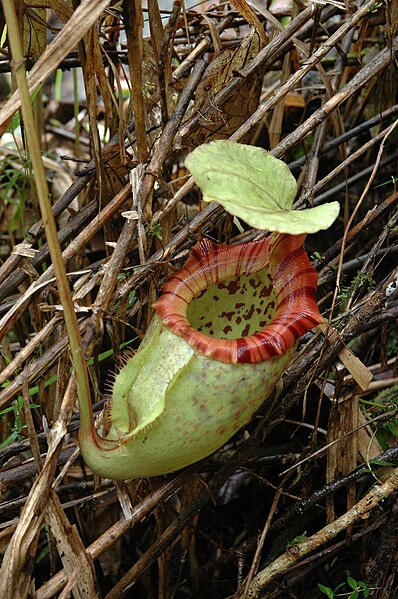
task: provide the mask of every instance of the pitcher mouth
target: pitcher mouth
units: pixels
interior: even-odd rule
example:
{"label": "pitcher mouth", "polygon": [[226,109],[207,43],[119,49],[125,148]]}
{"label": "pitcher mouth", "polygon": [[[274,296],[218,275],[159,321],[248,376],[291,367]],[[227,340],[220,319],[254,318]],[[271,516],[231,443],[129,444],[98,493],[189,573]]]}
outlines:
{"label": "pitcher mouth", "polygon": [[305,235],[276,234],[267,239],[240,244],[223,246],[203,238],[196,244],[183,268],[165,284],[162,295],[153,306],[163,322],[173,333],[184,338],[194,349],[210,358],[226,363],[258,363],[285,353],[300,337],[323,321],[316,302],[317,273],[310,263],[304,248]]}

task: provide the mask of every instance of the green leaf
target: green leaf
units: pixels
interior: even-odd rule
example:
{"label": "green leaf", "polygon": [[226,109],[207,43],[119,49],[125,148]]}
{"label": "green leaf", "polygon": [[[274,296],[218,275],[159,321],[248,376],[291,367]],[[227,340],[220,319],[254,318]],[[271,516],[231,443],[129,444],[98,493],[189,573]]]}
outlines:
{"label": "green leaf", "polygon": [[224,140],[220,140],[199,146],[187,157],[187,164],[197,182],[206,196],[217,201],[236,202],[235,196],[242,196],[239,203],[246,201],[250,197],[250,204],[262,206],[270,210],[289,210],[292,206],[297,189],[296,182],[285,163],[277,159],[263,149]]}
{"label": "green leaf", "polygon": [[393,436],[397,436],[398,434],[398,429],[394,422],[390,422],[386,424],[386,427]]}
{"label": "green leaf", "polygon": [[[376,465],[386,467],[395,467],[395,464],[392,462],[390,462],[382,460],[373,459],[368,462],[372,465]],[[364,584],[366,584],[359,580],[358,584],[361,586]]]}
{"label": "green leaf", "polygon": [[334,594],[333,590],[329,587],[327,587],[319,583],[318,582],[318,587],[320,591],[326,595],[329,599],[334,599]]}
{"label": "green leaf", "polygon": [[136,299],[136,291],[134,290],[129,293],[127,305],[127,309],[130,309],[134,303]]}
{"label": "green leaf", "polygon": [[370,589],[368,588],[366,583],[363,581],[358,581],[358,588],[359,586],[362,590],[364,597],[368,597],[370,593]]}
{"label": "green leaf", "polygon": [[347,582],[350,587],[351,588],[355,590],[357,589],[358,585],[357,581],[351,577],[348,576],[347,578]]}
{"label": "green leaf", "polygon": [[286,547],[289,548],[300,543],[306,539],[307,537],[307,531],[303,531],[305,532],[297,536],[292,540],[287,543]]}
{"label": "green leaf", "polygon": [[359,592],[356,590],[354,591],[350,594],[348,599],[358,599],[359,595]]}
{"label": "green leaf", "polygon": [[263,149],[225,140],[218,140],[198,147],[187,157],[186,164],[193,176],[195,181],[202,190],[204,201],[218,201],[231,214],[240,218],[254,228],[290,234],[313,233],[329,227],[337,217],[340,209],[338,202],[334,202],[303,211],[291,210],[297,189],[296,182],[285,163],[274,157]]}

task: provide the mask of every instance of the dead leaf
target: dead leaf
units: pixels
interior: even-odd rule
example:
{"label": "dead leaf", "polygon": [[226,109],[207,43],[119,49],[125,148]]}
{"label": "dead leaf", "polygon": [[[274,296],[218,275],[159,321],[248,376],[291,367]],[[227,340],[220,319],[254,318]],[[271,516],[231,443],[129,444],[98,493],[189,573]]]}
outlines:
{"label": "dead leaf", "polygon": [[59,498],[52,490],[46,512],[45,518],[55,539],[58,552],[64,568],[69,580],[74,580],[73,595],[76,599],[94,599],[99,596],[96,591],[93,573],[93,564],[84,546],[75,526],[71,525],[62,507]]}
{"label": "dead leaf", "polygon": [[102,150],[102,155],[105,167],[106,180],[107,186],[112,198],[121,191],[128,181],[128,176],[133,159],[129,153],[125,151],[125,158],[120,150],[120,146],[117,144],[109,144]]}
{"label": "dead leaf", "polygon": [[95,162],[100,197],[102,202],[105,200],[105,204],[109,199],[105,179],[105,173],[102,153],[102,149],[97,120],[97,88],[95,74],[95,55],[94,48],[95,44],[96,28],[92,27],[89,33],[88,38],[84,40],[86,55],[86,63],[84,71],[88,113],[90,126],[90,135],[92,146],[92,151]]}
{"label": "dead leaf", "polygon": [[[350,472],[357,466],[358,448],[358,416],[359,410],[358,399],[355,397],[347,400],[339,401],[335,401],[329,417],[327,437],[327,441],[329,445],[327,453],[326,483],[337,481],[341,476]],[[334,498],[332,496],[327,498],[327,518],[328,522],[332,522],[335,517],[334,504]],[[347,507],[350,509],[355,502],[355,486],[349,486],[347,490]],[[356,431],[349,434],[352,431]]]}
{"label": "dead leaf", "polygon": [[358,452],[361,456],[363,460],[368,461],[374,459],[382,454],[383,450],[372,430],[371,426],[367,425],[367,421],[360,408],[358,411],[358,426],[363,427],[358,430]]}
{"label": "dead leaf", "polygon": [[262,46],[258,35],[255,31],[249,36],[236,48],[222,50],[208,66],[196,91],[194,106],[190,116],[184,125],[181,134],[182,145],[193,147],[214,139],[226,139],[235,132],[258,107],[263,79],[263,70],[258,70],[248,77],[241,79],[240,83],[231,96],[219,105],[215,105],[214,100],[218,93],[224,89],[244,66],[257,55]]}
{"label": "dead leaf", "polygon": [[23,42],[24,56],[35,60],[39,58],[46,48],[46,31],[47,27],[46,20],[46,14],[47,0],[35,0],[34,3],[26,1],[24,3],[23,34]]}
{"label": "dead leaf", "polygon": [[101,93],[104,104],[105,124],[107,128],[112,129],[113,122],[118,118],[117,111],[117,102],[113,95],[105,69],[101,53],[101,48],[98,29],[94,28],[89,32],[92,33],[92,43],[94,66],[94,70],[97,80],[99,89]]}
{"label": "dead leaf", "polygon": [[63,22],[67,22],[72,15],[73,11],[70,5],[64,0],[47,0],[48,5],[57,15],[59,19]]}
{"label": "dead leaf", "polygon": [[15,245],[12,251],[12,254],[15,254],[29,258],[34,258],[36,253],[38,252],[38,250],[33,248],[31,243],[24,242],[19,244]]}
{"label": "dead leaf", "polygon": [[[103,11],[111,2],[111,0],[83,0],[61,31],[43,53],[37,61],[31,71],[28,77],[29,92],[31,93],[45,80],[46,80],[62,61],[84,36]],[[0,115],[0,135],[2,135],[9,121],[20,106],[20,97],[19,90],[16,90],[12,96],[2,108]]]}
{"label": "dead leaf", "polygon": [[234,5],[247,22],[258,34],[262,44],[262,47],[266,45],[268,40],[264,28],[256,14],[246,1],[247,0],[233,0]]}

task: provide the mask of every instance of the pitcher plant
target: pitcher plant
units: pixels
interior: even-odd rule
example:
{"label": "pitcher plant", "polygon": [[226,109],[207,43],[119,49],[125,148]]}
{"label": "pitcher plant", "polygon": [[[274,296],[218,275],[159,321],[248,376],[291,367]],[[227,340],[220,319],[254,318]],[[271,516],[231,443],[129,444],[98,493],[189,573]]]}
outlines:
{"label": "pitcher plant", "polygon": [[[149,477],[174,471],[201,459],[218,449],[251,418],[270,393],[288,365],[300,337],[323,321],[316,303],[317,273],[310,263],[304,247],[306,228],[313,232],[315,219],[325,229],[337,216],[338,208],[332,204],[320,207],[329,209],[308,216],[306,225],[304,216],[290,209],[295,191],[295,181],[284,164],[261,149],[219,140],[198,148],[189,156],[188,165],[208,201],[219,200],[232,214],[237,214],[252,226],[277,231],[267,238],[234,245],[218,245],[203,237],[195,246],[183,268],[165,284],[162,295],[154,305],[155,313],[138,351],[117,374],[103,429],[96,431],[89,407],[82,407],[79,439],[82,454],[89,467],[101,476],[114,479]],[[235,207],[236,185],[240,185],[241,193],[247,194],[253,182],[258,187],[265,179],[266,190],[253,192]],[[271,196],[275,205],[256,206],[253,196]],[[278,182],[278,192],[273,191],[269,172],[270,165]],[[278,193],[289,203],[281,208]],[[230,193],[223,182],[227,179],[232,186]],[[250,175],[242,178],[242,164]]]}

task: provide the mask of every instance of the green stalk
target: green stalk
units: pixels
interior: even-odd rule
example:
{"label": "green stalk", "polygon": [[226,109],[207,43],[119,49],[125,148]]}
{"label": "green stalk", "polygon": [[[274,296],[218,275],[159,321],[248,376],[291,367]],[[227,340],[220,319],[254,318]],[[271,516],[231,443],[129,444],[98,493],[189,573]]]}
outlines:
{"label": "green stalk", "polygon": [[81,418],[81,433],[86,434],[92,434],[94,430],[91,405],[89,382],[86,363],[82,348],[81,338],[65,267],[57,234],[56,224],[52,210],[38,136],[35,126],[33,111],[26,78],[25,60],[22,47],[19,25],[17,19],[14,0],[3,0],[2,4],[7,25],[8,37],[12,58],[12,66],[17,86],[20,92],[22,114],[24,121],[26,136],[32,164],[39,203],[51,256],[60,297],[63,308],[64,317],[71,350],[71,355],[77,387]]}

